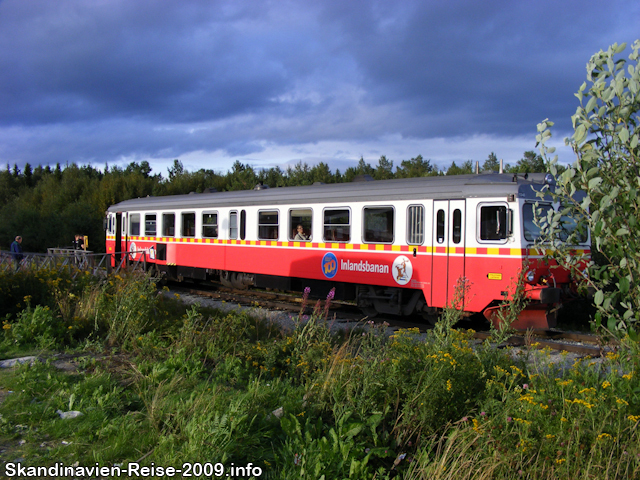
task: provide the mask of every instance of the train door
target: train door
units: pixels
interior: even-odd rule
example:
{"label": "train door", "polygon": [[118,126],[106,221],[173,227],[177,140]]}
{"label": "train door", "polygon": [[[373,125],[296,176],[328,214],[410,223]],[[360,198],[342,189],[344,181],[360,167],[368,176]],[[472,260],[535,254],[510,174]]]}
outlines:
{"label": "train door", "polygon": [[118,265],[121,260],[122,244],[122,238],[121,236],[123,219],[122,221],[122,212],[116,212],[115,239],[115,244],[114,248],[115,260],[115,265]]}
{"label": "train door", "polygon": [[454,298],[456,285],[459,278],[464,277],[465,245],[465,200],[435,200],[433,204],[433,246],[432,253],[433,257],[432,268],[432,305],[436,307],[443,307],[449,304]]}
{"label": "train door", "polygon": [[122,216],[121,240],[121,250],[125,255],[126,259],[126,253],[129,249],[128,235],[129,227],[129,214],[125,212]]}

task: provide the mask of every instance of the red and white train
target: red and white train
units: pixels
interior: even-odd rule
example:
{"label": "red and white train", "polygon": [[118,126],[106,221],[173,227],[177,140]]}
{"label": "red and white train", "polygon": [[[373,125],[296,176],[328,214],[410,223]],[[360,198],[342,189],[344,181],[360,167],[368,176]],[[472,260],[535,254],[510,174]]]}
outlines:
{"label": "red and white train", "polygon": [[[336,298],[354,300],[369,316],[378,313],[404,315],[420,312],[427,317],[453,302],[457,281],[463,277],[469,286],[462,304],[467,312],[483,312],[490,320],[505,298],[514,292],[519,274],[524,268],[525,292],[530,302],[515,326],[544,328],[555,325],[555,312],[572,285],[568,273],[545,262],[533,246],[540,232],[534,221],[536,201],[546,210],[554,207],[538,198],[535,193],[551,186],[553,179],[543,174],[489,174],[415,178],[276,188],[257,187],[248,191],[194,193],[185,195],[131,199],[109,207],[107,214],[106,250],[118,259],[119,252],[126,252],[133,260],[144,253],[151,267],[173,279],[216,280],[237,288],[267,287],[300,292],[307,286],[319,298],[335,288]],[[587,235],[575,250],[589,251],[589,239]]]}

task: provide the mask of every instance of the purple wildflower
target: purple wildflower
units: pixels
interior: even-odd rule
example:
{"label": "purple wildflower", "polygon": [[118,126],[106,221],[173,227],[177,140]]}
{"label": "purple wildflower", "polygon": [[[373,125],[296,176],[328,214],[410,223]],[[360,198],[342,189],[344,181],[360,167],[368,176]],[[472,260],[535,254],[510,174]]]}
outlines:
{"label": "purple wildflower", "polygon": [[331,303],[331,301],[335,296],[335,288],[332,288],[327,295],[324,308],[324,314],[325,320],[327,317],[329,312],[329,308]]}
{"label": "purple wildflower", "polygon": [[304,290],[301,305],[299,316],[301,317],[305,310],[310,292],[311,288],[307,286]]}

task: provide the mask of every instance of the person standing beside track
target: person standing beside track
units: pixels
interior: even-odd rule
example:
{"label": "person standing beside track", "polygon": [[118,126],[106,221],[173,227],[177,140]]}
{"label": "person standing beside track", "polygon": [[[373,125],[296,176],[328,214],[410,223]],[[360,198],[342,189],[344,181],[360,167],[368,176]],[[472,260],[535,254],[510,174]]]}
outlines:
{"label": "person standing beside track", "polygon": [[16,236],[14,241],[10,247],[10,251],[14,261],[16,270],[17,271],[21,262],[23,258],[23,253],[21,245],[22,241],[22,236]]}
{"label": "person standing beside track", "polygon": [[77,250],[83,250],[85,249],[84,242],[84,236],[80,234],[76,234],[73,242],[73,248]]}

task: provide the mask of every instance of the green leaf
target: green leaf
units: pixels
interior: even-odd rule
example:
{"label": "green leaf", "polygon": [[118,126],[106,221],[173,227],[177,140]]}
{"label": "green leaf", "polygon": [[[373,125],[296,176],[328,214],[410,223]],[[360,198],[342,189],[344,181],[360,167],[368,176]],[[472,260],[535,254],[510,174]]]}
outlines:
{"label": "green leaf", "polygon": [[617,54],[618,54],[625,50],[625,49],[627,45],[626,43],[619,44],[621,45],[614,44],[614,53]]}
{"label": "green leaf", "polygon": [[626,143],[629,139],[629,132],[626,127],[623,127],[618,134],[618,136],[621,142]]}
{"label": "green leaf", "polygon": [[600,171],[600,167],[598,166],[594,166],[596,167],[593,167],[588,170],[587,171],[586,175],[587,177],[591,177],[593,176]]}
{"label": "green leaf", "polygon": [[573,138],[574,142],[579,145],[583,142],[586,137],[586,129],[584,125],[580,124],[576,128]]}
{"label": "green leaf", "polygon": [[588,113],[592,111],[595,107],[597,103],[597,98],[595,97],[591,97],[588,102],[585,108],[586,113]]}
{"label": "green leaf", "polygon": [[628,229],[623,227],[621,228],[619,228],[616,232],[616,236],[620,236],[627,235],[630,233]]}
{"label": "green leaf", "polygon": [[629,281],[626,277],[622,277],[624,278],[621,278],[618,284],[620,291],[624,296],[628,293],[630,286]]}
{"label": "green leaf", "polygon": [[603,302],[604,298],[604,294],[602,290],[599,290],[595,293],[594,298],[594,303],[597,305],[595,306],[600,306]]}
{"label": "green leaf", "polygon": [[598,177],[595,177],[588,181],[588,189],[591,190],[595,189],[598,186],[602,183],[602,178]]}

